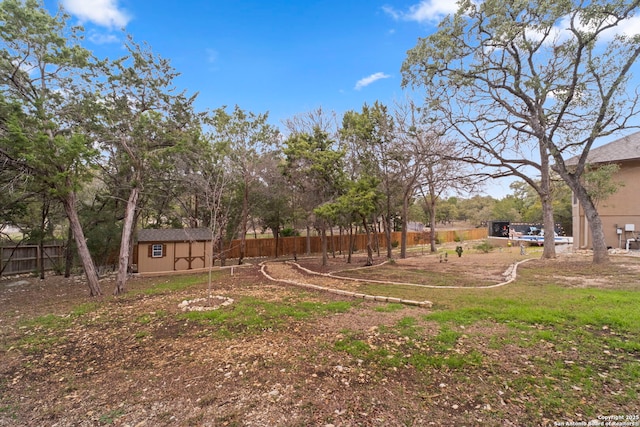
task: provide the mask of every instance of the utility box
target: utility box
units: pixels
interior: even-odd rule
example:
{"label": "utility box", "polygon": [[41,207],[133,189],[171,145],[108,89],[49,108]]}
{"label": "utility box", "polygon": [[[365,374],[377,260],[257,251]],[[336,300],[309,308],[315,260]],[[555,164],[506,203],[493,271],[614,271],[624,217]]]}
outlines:
{"label": "utility box", "polygon": [[635,225],[633,224],[625,224],[625,231],[628,232],[634,232],[635,230]]}

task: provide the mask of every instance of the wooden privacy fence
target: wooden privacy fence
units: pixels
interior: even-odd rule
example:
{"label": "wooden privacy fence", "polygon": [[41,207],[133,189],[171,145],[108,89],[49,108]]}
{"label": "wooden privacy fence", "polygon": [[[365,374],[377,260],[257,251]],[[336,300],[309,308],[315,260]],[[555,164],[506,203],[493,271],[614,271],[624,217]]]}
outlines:
{"label": "wooden privacy fence", "polygon": [[441,243],[452,242],[460,240],[462,241],[471,240],[477,240],[486,239],[488,236],[488,229],[484,227],[482,228],[477,228],[461,230],[451,230],[437,231],[437,240]]}
{"label": "wooden privacy fence", "polygon": [[[39,245],[18,245],[14,246],[0,246],[0,275],[10,275],[35,272],[39,270],[40,262],[40,249]],[[61,265],[64,261],[64,250],[62,244],[52,244],[48,245],[44,245],[44,269],[49,270],[53,269],[55,265]]]}
{"label": "wooden privacy fence", "polygon": [[[274,257],[276,249],[276,240],[272,238],[263,238],[259,239],[245,239],[245,257]],[[487,238],[488,233],[486,228],[444,231],[437,231],[437,241],[441,243],[451,242],[458,240],[475,240]],[[297,237],[280,237],[278,243],[278,256],[292,256],[294,252],[301,256],[307,252],[307,237],[302,235]],[[342,235],[327,235],[328,251],[348,252],[350,237],[347,233]],[[425,232],[407,232],[407,246],[413,246],[430,243],[430,231]],[[352,236],[354,250],[366,250],[367,240],[367,234],[357,234]],[[240,240],[232,240],[227,251],[227,258],[238,258],[240,254]],[[310,236],[310,253],[322,253],[321,236]],[[386,248],[386,237],[384,233],[376,233],[378,243],[381,248]],[[401,232],[392,232],[391,237],[392,242],[401,243]],[[374,246],[376,241],[376,237],[374,236]]]}

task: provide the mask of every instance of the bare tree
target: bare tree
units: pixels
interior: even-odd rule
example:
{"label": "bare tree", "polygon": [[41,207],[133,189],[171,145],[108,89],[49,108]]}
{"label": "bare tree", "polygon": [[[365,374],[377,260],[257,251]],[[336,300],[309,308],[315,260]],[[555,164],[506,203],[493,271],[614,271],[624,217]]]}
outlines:
{"label": "bare tree", "polygon": [[402,219],[401,258],[405,258],[406,254],[409,205],[412,199],[418,194],[422,196],[428,209],[431,231],[430,235],[431,251],[436,252],[436,204],[444,193],[462,190],[468,191],[474,187],[469,178],[469,172],[465,170],[463,162],[453,160],[454,144],[450,139],[441,136],[437,128],[431,119],[429,110],[416,106],[413,100],[409,99],[403,103],[397,103],[394,114],[396,126],[396,135],[403,154],[397,158],[402,160],[402,165],[399,169],[401,173],[399,181],[402,189]]}
{"label": "bare tree", "polygon": [[[466,0],[461,2],[457,13],[444,19],[437,32],[419,42],[408,54],[403,66],[404,84],[418,84],[427,88],[432,106],[456,134],[468,143],[467,158],[482,158],[481,162],[531,182],[532,175],[539,174],[540,185],[537,189],[544,207],[545,228],[553,226],[549,177],[551,167],[565,180],[583,207],[593,235],[593,263],[607,262],[608,255],[601,222],[597,210],[582,181],[588,154],[594,143],[600,138],[629,127],[629,119],[637,115],[638,91],[627,90],[630,72],[640,53],[640,40],[637,34],[623,33],[624,24],[636,14],[640,2],[636,0],[610,0],[553,2],[513,2],[502,0],[478,3]],[[553,232],[545,235],[545,248],[553,245]],[[567,166],[566,159],[577,155],[579,159],[576,166]]]}
{"label": "bare tree", "polygon": [[324,110],[321,106],[308,112],[298,114],[290,118],[284,119],[283,123],[290,134],[296,134],[303,133],[312,134],[316,128],[327,133],[330,137],[335,138],[337,134],[338,123],[336,112]]}

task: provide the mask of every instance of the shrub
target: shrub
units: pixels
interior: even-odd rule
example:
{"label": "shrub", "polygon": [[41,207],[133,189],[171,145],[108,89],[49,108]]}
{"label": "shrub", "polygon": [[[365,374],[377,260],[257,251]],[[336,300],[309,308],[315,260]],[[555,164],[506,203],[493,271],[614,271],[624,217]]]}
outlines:
{"label": "shrub", "polygon": [[494,248],[488,240],[486,240],[480,244],[476,245],[474,248],[484,253],[488,253]]}
{"label": "shrub", "polygon": [[285,228],[281,230],[280,235],[283,237],[288,237],[299,236],[299,232],[296,230],[292,228]]}

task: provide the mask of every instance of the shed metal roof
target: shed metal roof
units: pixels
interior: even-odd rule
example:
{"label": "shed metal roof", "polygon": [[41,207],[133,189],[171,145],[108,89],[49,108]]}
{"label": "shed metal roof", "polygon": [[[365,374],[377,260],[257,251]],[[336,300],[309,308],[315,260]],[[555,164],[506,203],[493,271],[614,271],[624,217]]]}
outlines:
{"label": "shed metal roof", "polygon": [[199,241],[206,241],[211,240],[212,236],[211,230],[207,228],[188,228],[186,229],[143,229],[138,231],[138,242],[176,242]]}

